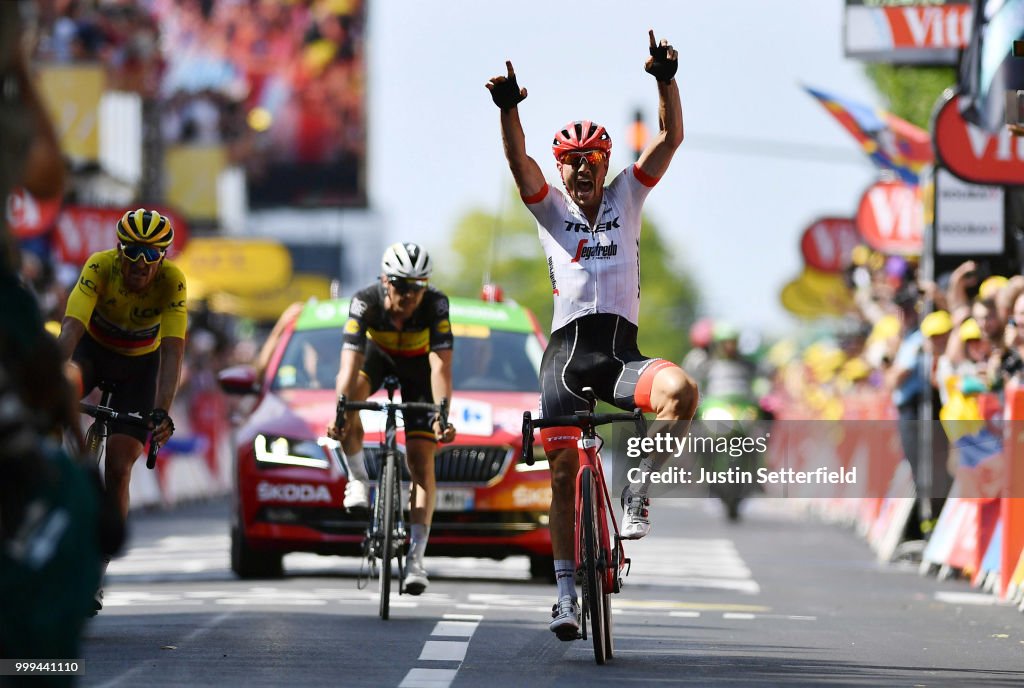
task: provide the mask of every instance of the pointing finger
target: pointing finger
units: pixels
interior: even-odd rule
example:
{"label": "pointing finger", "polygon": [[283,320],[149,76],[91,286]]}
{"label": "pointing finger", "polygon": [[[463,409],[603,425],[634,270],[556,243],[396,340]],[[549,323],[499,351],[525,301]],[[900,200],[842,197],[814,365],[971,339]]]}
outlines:
{"label": "pointing finger", "polygon": [[506,63],[508,79],[512,79],[515,75],[515,73],[511,61],[507,59]]}
{"label": "pointing finger", "polygon": [[650,48],[655,48],[657,47],[657,43],[655,37],[653,29],[649,29]]}

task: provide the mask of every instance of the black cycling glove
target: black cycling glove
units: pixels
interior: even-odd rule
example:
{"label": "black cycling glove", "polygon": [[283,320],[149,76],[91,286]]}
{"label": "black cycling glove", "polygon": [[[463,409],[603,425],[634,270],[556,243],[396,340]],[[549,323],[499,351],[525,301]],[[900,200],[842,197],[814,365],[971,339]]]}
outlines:
{"label": "black cycling glove", "polygon": [[505,80],[494,83],[490,90],[493,102],[503,111],[507,111],[514,107],[526,97],[521,94],[515,75]]}
{"label": "black cycling glove", "polygon": [[163,422],[165,419],[169,424],[172,435],[175,429],[173,421],[169,416],[167,411],[165,409],[155,408],[150,412],[150,419],[154,429],[158,428]]}
{"label": "black cycling glove", "polygon": [[668,83],[674,78],[678,67],[678,58],[669,58],[668,54],[670,47],[666,45],[653,47],[649,49],[653,61],[646,71],[654,76],[659,82]]}

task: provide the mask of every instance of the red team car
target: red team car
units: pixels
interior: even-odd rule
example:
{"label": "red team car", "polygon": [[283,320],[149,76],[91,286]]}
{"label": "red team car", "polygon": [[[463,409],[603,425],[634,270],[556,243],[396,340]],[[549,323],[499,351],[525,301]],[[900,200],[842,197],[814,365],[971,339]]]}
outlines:
{"label": "red team car", "polygon": [[[341,506],[347,477],[337,444],[325,436],[325,428],[334,417],[336,403],[335,384],[348,300],[311,301],[284,326],[262,375],[247,366],[223,371],[220,383],[228,393],[257,395],[256,404],[235,433],[236,468],[231,533],[231,565],[238,577],[281,576],[283,554],[295,552],[358,556],[366,522],[349,515]],[[454,335],[452,421],[459,431],[454,444],[440,445],[436,461],[437,501],[427,555],[503,558],[509,555],[529,555],[531,575],[548,578],[552,569],[547,513],[551,495],[549,473],[541,451],[533,467],[520,463],[522,414],[538,404],[538,372],[545,341],[533,315],[519,305],[450,298],[451,320]],[[376,479],[383,415],[363,411],[367,463],[371,479]]]}

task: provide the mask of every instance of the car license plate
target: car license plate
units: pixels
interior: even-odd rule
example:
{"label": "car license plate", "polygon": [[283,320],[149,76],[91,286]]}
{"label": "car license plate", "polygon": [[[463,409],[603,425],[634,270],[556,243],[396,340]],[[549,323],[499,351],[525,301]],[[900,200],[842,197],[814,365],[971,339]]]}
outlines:
{"label": "car license plate", "polygon": [[473,488],[438,488],[436,494],[436,505],[435,510],[440,511],[468,511],[473,508],[475,492]]}

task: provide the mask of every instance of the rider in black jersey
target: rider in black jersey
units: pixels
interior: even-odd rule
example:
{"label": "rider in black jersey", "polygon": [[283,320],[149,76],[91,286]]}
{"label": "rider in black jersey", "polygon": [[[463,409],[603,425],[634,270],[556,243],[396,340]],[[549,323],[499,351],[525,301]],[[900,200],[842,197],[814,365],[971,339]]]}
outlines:
{"label": "rider in black jersey", "polygon": [[[399,377],[402,401],[439,403],[444,398],[451,398],[453,337],[449,320],[448,296],[427,284],[432,268],[430,257],[420,246],[412,243],[397,243],[388,247],[383,256],[381,281],[355,293],[351,300],[348,319],[345,323],[337,391],[353,401],[365,400],[378,389],[387,375]],[[455,436],[454,426],[441,427],[439,419],[424,413],[404,413],[406,448],[412,482],[410,513],[411,534],[406,576],[403,585],[406,593],[420,595],[428,585],[423,559],[435,504],[435,481],[434,458],[437,442],[451,442]],[[357,410],[346,415],[345,431],[339,435],[332,423],[328,435],[341,440],[349,471],[344,501],[345,509],[365,511],[368,507],[368,481],[363,452],[363,429]]]}

